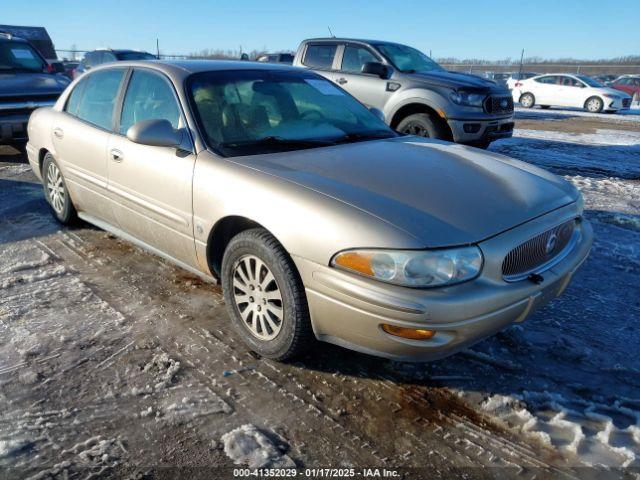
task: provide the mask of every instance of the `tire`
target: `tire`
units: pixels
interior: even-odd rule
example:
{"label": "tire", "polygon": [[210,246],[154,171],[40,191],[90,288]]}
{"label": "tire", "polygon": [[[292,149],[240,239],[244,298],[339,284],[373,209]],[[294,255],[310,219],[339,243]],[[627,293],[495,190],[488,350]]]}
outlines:
{"label": "tire", "polygon": [[540,105],[540,108],[543,109],[549,109],[550,107],[550,105]]}
{"label": "tire", "polygon": [[44,158],[42,170],[43,184],[45,197],[55,218],[61,223],[65,225],[69,225],[77,222],[77,212],[72,202],[62,174],[54,158],[50,153],[46,153]]}
{"label": "tire", "polygon": [[[262,227],[243,231],[231,239],[224,253],[222,264],[222,288],[228,311],[237,332],[249,348],[261,356],[280,361],[288,360],[300,354],[313,344],[314,339],[304,287],[294,264],[290,257],[277,240]],[[267,280],[269,274],[273,275],[271,280]]]}
{"label": "tire", "polygon": [[535,104],[535,96],[531,93],[527,92],[527,93],[522,94],[519,99],[519,102],[523,108],[532,108]]}
{"label": "tire", "polygon": [[594,96],[587,99],[584,106],[585,110],[591,113],[599,113],[603,110],[604,102],[598,97]]}
{"label": "tire", "polygon": [[401,133],[429,138],[448,140],[449,136],[447,131],[440,120],[429,114],[423,113],[419,113],[410,115],[401,120],[396,130]]}

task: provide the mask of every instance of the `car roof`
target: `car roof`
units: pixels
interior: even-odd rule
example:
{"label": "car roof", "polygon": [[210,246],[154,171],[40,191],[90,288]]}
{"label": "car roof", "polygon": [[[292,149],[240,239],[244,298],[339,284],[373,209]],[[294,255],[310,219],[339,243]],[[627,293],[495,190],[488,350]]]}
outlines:
{"label": "car roof", "polygon": [[195,73],[214,71],[247,70],[263,70],[267,71],[271,70],[312,73],[307,69],[296,67],[285,64],[276,64],[250,61],[230,60],[144,60],[142,61],[123,61],[115,63],[109,63],[97,66],[91,70],[92,72],[104,69],[115,68],[135,67],[150,68],[163,72],[177,81]]}
{"label": "car roof", "polygon": [[396,42],[381,40],[366,39],[362,39],[339,37],[321,37],[317,38],[307,39],[303,43],[318,42],[326,42],[330,41],[337,42],[355,42],[367,44],[385,44],[404,45]]}

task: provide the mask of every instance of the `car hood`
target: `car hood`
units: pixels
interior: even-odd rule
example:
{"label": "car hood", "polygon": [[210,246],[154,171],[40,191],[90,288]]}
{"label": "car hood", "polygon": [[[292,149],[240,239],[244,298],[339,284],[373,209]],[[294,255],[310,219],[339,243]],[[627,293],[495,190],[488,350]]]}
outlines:
{"label": "car hood", "polygon": [[457,72],[446,71],[421,72],[411,74],[415,79],[428,84],[433,85],[456,89],[462,89],[466,88],[473,89],[480,89],[493,92],[508,93],[504,87],[491,80],[482,78],[475,75]]}
{"label": "car hood", "polygon": [[24,97],[44,95],[59,95],[66,87],[70,83],[68,79],[62,75],[43,73],[0,73],[0,97]]}
{"label": "car hood", "polygon": [[578,196],[577,190],[567,182],[552,174],[523,162],[460,145],[411,137],[401,137],[396,139],[372,141],[290,152],[240,157],[233,157],[234,161],[295,183],[342,201],[381,219],[408,233],[423,243],[425,247],[441,247],[476,243],[575,201]]}
{"label": "car hood", "polygon": [[622,90],[620,90],[610,87],[603,87],[605,88],[600,88],[598,89],[601,93],[615,95],[623,98],[630,97],[630,95]]}

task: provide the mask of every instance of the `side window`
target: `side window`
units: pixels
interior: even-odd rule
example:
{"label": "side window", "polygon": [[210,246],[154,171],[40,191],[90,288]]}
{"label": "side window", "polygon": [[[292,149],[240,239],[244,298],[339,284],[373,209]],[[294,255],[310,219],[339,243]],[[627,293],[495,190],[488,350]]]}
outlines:
{"label": "side window", "polygon": [[139,121],[153,119],[164,119],[169,121],[174,128],[179,128],[180,118],[180,110],[172,87],[165,79],[158,74],[145,70],[134,70],[124,100],[120,124],[120,133],[125,134],[130,127]]}
{"label": "side window", "polygon": [[86,85],[78,108],[77,117],[104,129],[111,130],[112,126],[113,112],[117,96],[124,73],[124,69],[110,69],[92,73],[84,82]]}
{"label": "side window", "polygon": [[309,44],[306,49],[305,55],[303,61],[304,65],[312,68],[327,69],[331,69],[338,45],[324,44]]}
{"label": "side window", "polygon": [[116,56],[112,53],[108,52],[102,52],[101,64],[102,63],[113,62],[117,61],[117,60]]}
{"label": "side window", "polygon": [[85,88],[87,84],[87,79],[85,78],[76,85],[71,93],[68,98],[65,108],[66,112],[72,115],[77,116],[79,107]]}
{"label": "side window", "polygon": [[344,50],[341,70],[347,72],[360,73],[364,64],[368,62],[375,62],[379,61],[369,50],[363,47],[347,45]]}

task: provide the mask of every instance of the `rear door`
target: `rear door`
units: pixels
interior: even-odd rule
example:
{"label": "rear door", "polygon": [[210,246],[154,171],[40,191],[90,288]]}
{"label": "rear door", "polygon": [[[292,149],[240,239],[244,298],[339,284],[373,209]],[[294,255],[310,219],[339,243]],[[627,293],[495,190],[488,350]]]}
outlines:
{"label": "rear door", "polygon": [[[192,184],[195,156],[192,143],[176,93],[172,84],[162,73],[147,68],[134,68],[130,77],[118,120],[116,133],[109,139],[108,152],[109,193],[113,201],[114,216],[122,230],[179,261],[196,267],[194,238],[192,219]],[[126,136],[127,130],[138,121],[151,119],[166,119],[177,129],[182,131],[182,143],[179,148],[142,145],[131,142]]]}
{"label": "rear door", "polygon": [[334,74],[332,79],[369,108],[373,107],[383,110],[388,98],[394,93],[387,88],[387,80],[383,79],[376,75],[362,73],[362,68],[366,62],[376,62],[383,63],[381,57],[367,47],[359,44],[354,44],[346,43],[341,50],[341,55],[339,59],[339,71]]}
{"label": "rear door", "polygon": [[331,80],[333,79],[335,71],[334,67],[336,59],[339,44],[336,42],[320,42],[318,43],[308,43],[305,47],[302,60],[302,64],[306,67],[311,69],[317,73]]}
{"label": "rear door", "polygon": [[52,138],[55,149],[55,155],[62,171],[72,198],[77,208],[109,223],[114,223],[113,212],[109,204],[107,193],[107,144],[112,131],[116,100],[125,75],[125,69],[116,68],[88,73],[74,88],[66,103],[63,111],[56,115],[52,127]]}
{"label": "rear door", "polygon": [[[531,93],[534,93],[536,105],[561,105],[558,102],[557,87],[557,77],[553,75],[547,75],[532,80],[530,86]],[[523,88],[522,91],[524,94],[527,89]]]}

